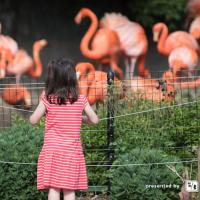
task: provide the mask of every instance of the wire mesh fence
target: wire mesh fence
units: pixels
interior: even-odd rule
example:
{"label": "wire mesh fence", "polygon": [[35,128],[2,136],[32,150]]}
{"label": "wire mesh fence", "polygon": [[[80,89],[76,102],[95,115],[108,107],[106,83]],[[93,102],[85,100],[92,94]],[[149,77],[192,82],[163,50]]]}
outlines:
{"label": "wire mesh fence", "polygon": [[[79,78],[80,92],[88,97],[89,102],[100,117],[100,123],[95,126],[83,125],[81,130],[83,146],[88,173],[89,185],[89,193],[82,191],[78,193],[79,198],[86,196],[91,193],[96,194],[107,194],[119,199],[144,199],[149,195],[149,199],[153,198],[150,193],[164,199],[166,197],[173,199],[179,199],[178,195],[184,195],[182,187],[187,179],[197,180],[198,173],[198,157],[200,125],[200,104],[199,99],[200,97],[199,70],[189,73],[183,72],[175,77],[163,72],[158,72],[152,73],[152,78],[133,77],[128,80],[123,80],[113,77],[110,83],[106,73],[102,72],[83,76],[79,74]],[[9,160],[5,154],[14,154],[17,152],[8,151],[9,145],[9,137],[3,138],[4,133],[13,126],[19,125],[19,119],[16,119],[16,113],[23,118],[27,119],[38,103],[41,93],[44,88],[44,83],[25,77],[22,78],[20,84],[16,84],[15,78],[9,77],[2,80],[0,84],[1,94],[1,103],[0,107],[1,111],[0,126],[1,130],[0,141],[1,150],[0,165],[4,165],[4,170],[6,165],[27,164],[33,165],[32,170],[35,170],[36,159],[31,160],[25,156],[21,159],[10,157],[14,160]],[[41,147],[38,143],[37,151],[33,150],[32,154],[37,154]],[[197,198],[197,193],[190,193],[192,199]],[[19,141],[15,138],[14,144],[16,147]],[[134,198],[130,195],[136,195]],[[27,96],[29,100],[25,100]],[[170,188],[168,191],[166,187]]]}
{"label": "wire mesh fence", "polygon": [[30,112],[35,108],[39,101],[39,97],[41,93],[41,92],[44,88],[44,83],[34,79],[28,78],[30,77],[23,76],[21,79],[20,83],[16,83],[16,78],[14,77],[7,77],[1,80],[0,83],[0,92],[1,96],[0,101],[1,116],[0,121],[0,128],[6,128],[10,127],[11,123],[11,116],[13,113],[17,113],[25,117],[27,117]]}

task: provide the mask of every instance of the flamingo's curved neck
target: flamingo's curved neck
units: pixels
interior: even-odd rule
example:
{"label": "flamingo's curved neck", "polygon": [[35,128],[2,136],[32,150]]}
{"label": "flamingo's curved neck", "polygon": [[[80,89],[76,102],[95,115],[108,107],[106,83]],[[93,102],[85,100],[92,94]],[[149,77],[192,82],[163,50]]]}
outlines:
{"label": "flamingo's curved neck", "polygon": [[34,43],[33,48],[33,56],[34,64],[35,66],[31,68],[31,71],[29,71],[29,75],[30,73],[32,77],[37,78],[41,76],[42,72],[42,64],[40,58],[40,54],[41,46],[40,46],[36,43],[38,42]]}
{"label": "flamingo's curved neck", "polygon": [[157,47],[159,52],[160,52],[165,55],[169,55],[168,54],[166,47],[166,41],[168,34],[168,30],[167,26],[163,24],[160,30],[160,36]]}
{"label": "flamingo's curved neck", "polygon": [[79,62],[78,67],[81,68],[81,73],[80,80],[83,80],[88,82],[88,86],[91,85],[92,82],[95,78],[95,69],[93,65],[89,63],[80,63]]}
{"label": "flamingo's curved neck", "polygon": [[91,22],[91,23],[87,31],[81,41],[80,48],[83,55],[91,59],[97,60],[98,59],[102,58],[102,54],[101,54],[96,50],[97,51],[89,49],[90,42],[96,31],[98,27],[98,20],[96,16],[93,12],[89,10],[86,10],[81,13],[83,17],[87,17],[90,18]]}
{"label": "flamingo's curved neck", "polygon": [[79,88],[80,94],[87,96],[88,96],[89,89],[95,78],[95,69],[93,65],[89,63],[78,63],[76,67],[76,71],[80,73],[79,84]]}

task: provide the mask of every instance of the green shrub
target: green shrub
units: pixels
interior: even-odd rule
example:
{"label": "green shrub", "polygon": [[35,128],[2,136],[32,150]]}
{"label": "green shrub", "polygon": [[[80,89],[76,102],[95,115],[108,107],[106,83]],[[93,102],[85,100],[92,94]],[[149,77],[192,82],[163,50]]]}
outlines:
{"label": "green shrub", "polygon": [[[0,131],[0,160],[3,161],[23,163],[31,163],[22,165],[10,163],[11,164],[5,163],[6,164],[0,163],[0,172],[1,176],[0,181],[0,199],[8,200],[9,199],[23,200],[26,199],[47,199],[47,193],[43,191],[38,191],[36,187],[36,165],[38,156],[43,143],[44,124],[44,120],[41,121],[39,125],[32,126],[25,120],[19,116],[12,116],[12,125],[10,128]],[[89,151],[98,148],[98,147],[106,144],[106,135],[102,132],[98,133],[91,131],[95,127],[84,125],[82,133],[84,142],[83,146],[86,151],[85,153],[87,164],[99,164],[94,161],[101,160],[101,161],[106,160],[104,152],[94,151]],[[105,185],[107,179],[103,176],[99,175],[105,173],[105,168],[99,167],[88,167],[88,171],[89,185],[96,186],[101,185]],[[99,130],[105,130],[106,123],[100,123],[99,126]]]}
{"label": "green shrub", "polygon": [[[91,165],[96,165],[107,164],[107,126],[106,121],[103,121],[97,125],[94,126],[83,124],[81,134],[85,156],[86,162],[86,164]],[[105,167],[97,166],[88,166],[87,169],[88,177],[90,186],[105,186],[107,182],[107,178],[104,175],[106,169]],[[101,118],[105,117],[106,113],[106,105],[101,105],[97,112],[100,118]]]}
{"label": "green shrub", "polygon": [[182,23],[184,20],[185,10],[187,1],[185,0],[170,1],[166,0],[154,0],[148,1],[144,0],[140,1],[134,0],[129,0],[128,2],[128,6],[130,10],[131,15],[133,16],[133,20],[138,22],[140,23],[150,32],[153,25],[158,22],[164,22],[171,29],[183,28],[184,23]]}
{"label": "green shrub", "polygon": [[[114,121],[115,139],[112,145],[115,152],[115,159],[118,159],[122,155],[131,151],[136,148],[160,149],[168,155],[175,155],[182,159],[188,158],[191,159],[196,157],[195,147],[199,145],[200,122],[199,118],[200,102],[181,107],[174,107],[137,114],[130,114],[165,106],[169,106],[174,104],[162,103],[154,103],[136,98],[132,100],[115,100],[113,103],[115,116],[125,115],[122,117],[116,117]],[[25,162],[36,163],[43,142],[44,120],[38,125],[33,127],[26,121],[18,117],[14,116],[11,128],[0,131],[0,160],[19,162]],[[36,165],[27,165],[5,164],[0,163],[0,171],[1,175],[0,182],[0,198],[5,200],[10,199],[46,199],[46,192],[37,191],[36,186]],[[108,151],[107,142],[107,121],[103,120],[97,125],[93,126],[83,125],[81,134],[83,143],[83,147],[85,151],[85,156],[87,164],[107,164],[107,155]],[[96,166],[87,167],[89,181],[89,185],[96,186],[106,186],[107,180],[107,167]],[[100,105],[97,111],[100,118],[105,118],[107,115],[107,103]],[[196,178],[197,167],[195,162],[193,166],[192,178]],[[191,146],[191,149],[184,147]],[[136,161],[134,159],[132,163]]]}
{"label": "green shrub", "polygon": [[[200,123],[199,118],[200,102],[198,102],[182,106],[176,106],[176,104],[162,103],[152,103],[148,101],[141,100],[137,101],[132,101],[128,107],[123,100],[117,103],[117,107],[118,113],[114,113],[117,115],[124,114],[126,115],[115,119],[115,139],[114,146],[116,150],[116,155],[124,153],[129,151],[135,147],[145,147],[161,149],[165,151],[170,154],[178,155],[182,158],[188,157],[192,157],[196,156],[194,151],[187,149],[187,147],[195,148],[199,145],[200,139],[199,135],[200,131]],[[160,108],[165,107],[164,109],[156,110],[152,111],[152,109]],[[141,113],[146,110],[150,112]],[[130,114],[132,113],[138,113],[140,114]]]}
{"label": "green shrub", "polygon": [[[162,151],[153,149],[144,149],[136,148],[128,152],[118,156],[118,157],[113,164],[109,175],[112,181],[111,193],[110,195],[111,199],[116,200],[122,199],[143,200],[164,200],[179,199],[178,194],[182,185],[180,178],[165,165],[155,165],[145,166],[129,165],[132,164],[160,163],[170,161],[178,161],[179,159],[174,156],[169,156]],[[176,169],[180,174],[183,170],[182,164],[176,164]],[[154,185],[161,185],[160,188],[149,188]],[[126,165],[118,167],[114,165]],[[166,188],[167,184],[170,188]],[[171,183],[171,187],[169,186]],[[173,186],[176,185],[176,187]]]}
{"label": "green shrub", "polygon": [[42,145],[43,139],[43,127],[42,123],[39,125],[34,127],[32,126],[20,117],[15,116],[13,119],[14,121],[11,128],[9,128],[0,132],[0,160],[13,162],[28,163],[34,163],[21,165],[17,164],[6,164],[0,163],[0,172],[1,176],[0,181],[0,198],[6,200],[10,199],[15,200],[23,200],[28,199],[32,200],[39,199],[47,199],[46,193],[38,191],[36,187],[36,164],[39,152]]}

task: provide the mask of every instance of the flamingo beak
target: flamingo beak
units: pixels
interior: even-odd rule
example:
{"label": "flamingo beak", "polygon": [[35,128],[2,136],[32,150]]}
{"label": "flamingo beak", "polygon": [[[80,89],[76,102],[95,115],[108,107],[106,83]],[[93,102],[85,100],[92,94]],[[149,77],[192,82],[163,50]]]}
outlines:
{"label": "flamingo beak", "polygon": [[0,79],[4,78],[5,76],[5,70],[4,69],[0,69]]}
{"label": "flamingo beak", "polygon": [[80,72],[78,71],[77,70],[76,75],[76,76],[79,81],[80,76]]}
{"label": "flamingo beak", "polygon": [[48,43],[46,39],[43,39],[40,41],[42,46],[46,46]]}
{"label": "flamingo beak", "polygon": [[154,32],[153,35],[153,41],[156,42],[158,41],[159,36],[159,32]]}
{"label": "flamingo beak", "polygon": [[79,12],[74,19],[76,24],[80,24],[81,22],[82,16],[80,12]]}

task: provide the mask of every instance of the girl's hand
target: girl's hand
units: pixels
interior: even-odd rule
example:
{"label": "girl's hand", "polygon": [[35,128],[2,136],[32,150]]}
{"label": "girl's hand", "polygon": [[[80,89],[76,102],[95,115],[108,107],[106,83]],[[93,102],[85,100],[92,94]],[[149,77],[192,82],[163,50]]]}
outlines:
{"label": "girl's hand", "polygon": [[93,124],[97,124],[99,123],[99,119],[95,112],[94,112],[92,108],[89,104],[88,102],[87,105],[86,105],[84,110],[86,114],[86,116],[82,116],[82,119],[84,123]]}
{"label": "girl's hand", "polygon": [[82,115],[82,122],[84,123],[88,123],[88,117],[84,115],[83,117]]}

